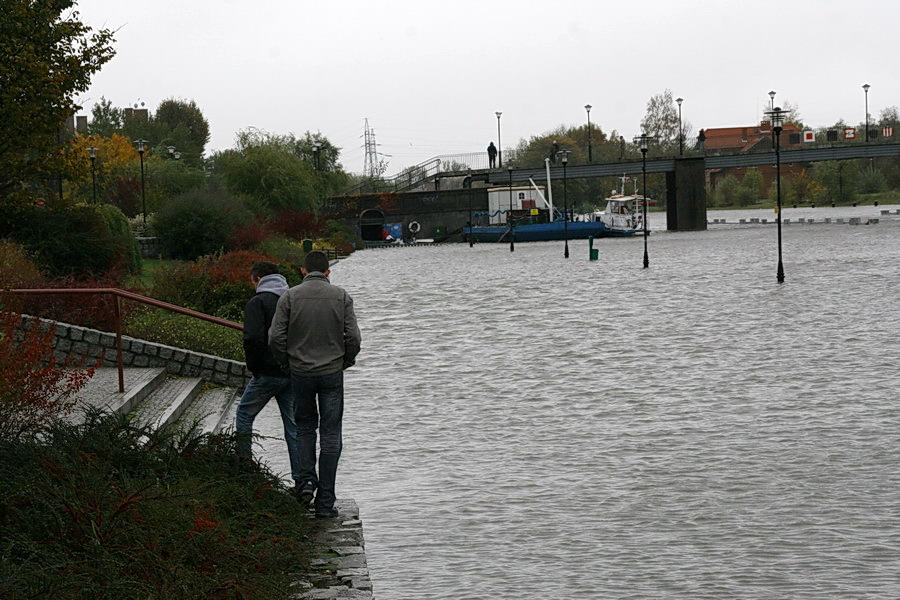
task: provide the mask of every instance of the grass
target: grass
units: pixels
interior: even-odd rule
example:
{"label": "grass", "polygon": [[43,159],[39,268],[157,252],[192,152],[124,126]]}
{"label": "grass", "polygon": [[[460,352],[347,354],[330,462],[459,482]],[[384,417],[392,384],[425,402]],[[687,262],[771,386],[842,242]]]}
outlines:
{"label": "grass", "polygon": [[313,523],[277,477],[258,464],[238,459],[234,435],[202,435],[173,428],[136,427],[128,418],[93,411],[82,425],[58,423],[36,438],[0,441],[0,598],[104,599],[173,598],[192,600],[215,598],[269,599],[288,598],[297,572],[308,572]]}
{"label": "grass", "polygon": [[158,259],[144,258],[142,261],[142,268],[140,272],[132,275],[125,282],[128,287],[147,289],[152,285],[154,273],[161,265],[181,262],[167,259]]}

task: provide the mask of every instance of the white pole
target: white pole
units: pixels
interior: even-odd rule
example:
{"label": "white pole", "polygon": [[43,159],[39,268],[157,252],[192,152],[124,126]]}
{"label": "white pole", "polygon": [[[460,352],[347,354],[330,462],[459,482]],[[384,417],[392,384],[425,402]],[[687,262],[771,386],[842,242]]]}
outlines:
{"label": "white pole", "polygon": [[548,195],[549,205],[549,217],[551,222],[555,220],[555,215],[553,206],[552,189],[550,175],[550,159],[545,157],[545,164],[547,184]]}

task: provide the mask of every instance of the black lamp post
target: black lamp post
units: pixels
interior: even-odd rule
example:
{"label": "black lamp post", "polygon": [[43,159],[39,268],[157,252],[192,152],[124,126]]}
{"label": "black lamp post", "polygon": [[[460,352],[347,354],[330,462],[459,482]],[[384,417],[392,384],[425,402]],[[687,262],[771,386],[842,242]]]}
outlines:
{"label": "black lamp post", "polygon": [[683,139],[682,116],[682,106],[683,98],[680,97],[675,100],[678,105],[678,127],[679,131],[678,135],[679,147],[679,156],[683,156]]}
{"label": "black lamp post", "polygon": [[774,97],[776,96],[776,92],[773,90],[769,92],[768,93],[768,94],[770,98],[770,110],[774,110]]}
{"label": "black lamp post", "polygon": [[501,111],[496,111],[495,114],[497,119],[498,139],[497,168],[502,168],[502,145],[500,137],[500,120],[502,113]]}
{"label": "black lamp post", "polygon": [[146,214],[145,191],[144,157],[146,140],[140,139],[133,142],[137,145],[137,150],[139,154],[140,158],[141,182],[142,217],[144,225],[146,229]]}
{"label": "black lamp post", "polygon": [[95,168],[96,154],[97,148],[93,146],[88,147],[88,148],[91,165],[92,183],[92,200],[95,205],[97,201],[97,194],[96,181]]}
{"label": "black lamp post", "polygon": [[593,163],[592,156],[592,143],[590,113],[592,107],[590,104],[586,104],[584,107],[587,113],[588,139],[588,155],[589,163]]}
{"label": "black lamp post", "polygon": [[869,124],[868,101],[868,92],[870,85],[865,83],[862,87],[865,93],[865,142],[868,143],[869,139]]}
{"label": "black lamp post", "polygon": [[468,240],[470,248],[473,247],[473,234],[472,227],[473,229],[472,214],[472,186],[471,171],[469,171],[467,179],[468,183],[468,223],[469,231]]}
{"label": "black lamp post", "polygon": [[643,268],[649,268],[648,245],[648,235],[647,198],[646,175],[646,155],[648,150],[649,144],[654,138],[643,133],[638,137],[634,138],[634,142],[639,145],[640,150],[642,154],[642,173],[643,177],[642,198],[643,211],[642,212],[644,245]]}
{"label": "black lamp post", "polygon": [[312,147],[314,158],[314,167],[316,171],[320,170],[319,158],[320,148],[320,140],[314,140]]}
{"label": "black lamp post", "polygon": [[567,166],[569,150],[561,150],[557,153],[560,155],[560,159],[563,166],[564,176],[564,258],[569,258],[568,233],[567,225],[568,221],[567,187]]}
{"label": "black lamp post", "polygon": [[784,271],[782,259],[781,209],[780,160],[780,135],[782,131],[785,116],[788,111],[784,111],[780,107],[776,107],[766,113],[770,118],[773,128],[773,135],[775,148],[776,164],[776,193],[777,207],[776,217],[778,241],[778,250],[777,279],[778,283],[784,283]]}
{"label": "black lamp post", "polygon": [[510,205],[509,212],[507,216],[507,222],[509,226],[510,240],[510,251],[513,252],[515,248],[514,245],[514,226],[512,216],[513,206],[512,183],[512,167],[508,165],[509,183],[509,201]]}

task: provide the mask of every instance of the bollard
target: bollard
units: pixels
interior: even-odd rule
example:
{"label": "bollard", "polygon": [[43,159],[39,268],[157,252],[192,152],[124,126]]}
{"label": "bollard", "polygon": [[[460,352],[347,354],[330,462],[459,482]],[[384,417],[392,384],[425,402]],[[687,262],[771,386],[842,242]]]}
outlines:
{"label": "bollard", "polygon": [[589,260],[591,261],[598,260],[599,256],[599,249],[593,249],[594,240],[594,236],[589,236],[588,241],[589,239]]}
{"label": "bollard", "polygon": [[313,240],[311,239],[303,239],[301,243],[303,252],[308,254],[308,253],[312,251],[313,247]]}

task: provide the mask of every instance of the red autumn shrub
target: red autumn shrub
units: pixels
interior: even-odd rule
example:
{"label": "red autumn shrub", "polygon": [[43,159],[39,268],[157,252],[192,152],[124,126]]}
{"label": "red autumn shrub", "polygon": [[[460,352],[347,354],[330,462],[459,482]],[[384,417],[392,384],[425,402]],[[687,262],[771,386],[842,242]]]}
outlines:
{"label": "red autumn shrub", "polygon": [[297,240],[301,240],[305,238],[315,239],[321,236],[324,229],[325,221],[313,213],[290,210],[286,210],[278,212],[270,225],[272,230]]}
{"label": "red autumn shrub", "polygon": [[84,386],[93,375],[95,367],[77,368],[74,360],[58,365],[52,345],[55,328],[34,318],[20,330],[21,315],[8,311],[0,311],[0,409],[4,417],[0,420],[0,438],[10,439],[36,431],[51,420],[70,413],[75,403],[74,394]]}
{"label": "red autumn shrub", "polygon": [[[106,331],[115,331],[115,314],[113,297],[107,294],[61,294],[30,295],[25,305],[27,313],[44,318]],[[124,288],[124,272],[116,268],[94,278],[78,278],[70,276],[60,277],[48,281],[40,287],[47,289],[86,288]],[[133,308],[130,302],[120,302],[120,309],[123,317]]]}
{"label": "red autumn shrub", "polygon": [[272,234],[272,230],[267,223],[258,218],[247,225],[238,227],[233,231],[228,243],[228,247],[238,250],[248,250],[254,248],[266,239]]}

